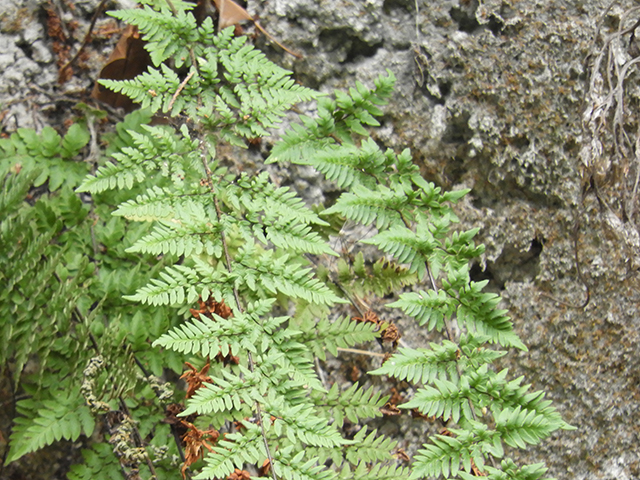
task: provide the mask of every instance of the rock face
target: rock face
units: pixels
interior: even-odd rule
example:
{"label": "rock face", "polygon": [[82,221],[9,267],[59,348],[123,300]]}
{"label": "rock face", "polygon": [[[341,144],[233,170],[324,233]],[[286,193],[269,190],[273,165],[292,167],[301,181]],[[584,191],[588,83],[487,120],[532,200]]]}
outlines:
{"label": "rock face", "polygon": [[[530,352],[510,355],[504,364],[516,376],[523,373],[535,388],[545,389],[577,432],[563,432],[526,454],[528,461],[546,461],[557,478],[596,479],[640,478],[639,342],[637,217],[622,212],[638,168],[635,159],[626,162],[615,153],[613,138],[602,133],[599,157],[610,169],[596,176],[580,152],[588,137],[583,130],[583,114],[590,105],[589,86],[594,77],[593,60],[603,47],[603,38],[635,23],[638,17],[627,14],[636,4],[625,1],[606,12],[596,2],[550,1],[446,1],[416,2],[399,0],[345,1],[272,0],[257,9],[265,25],[286,43],[305,52],[305,61],[290,65],[300,78],[321,89],[349,86],[356,79],[368,83],[387,68],[398,77],[398,89],[376,139],[397,149],[409,146],[427,178],[447,188],[467,187],[473,190],[459,212],[464,227],[481,227],[479,240],[488,246],[483,264],[474,269],[479,278],[491,278],[490,287],[499,292]],[[624,53],[632,35],[629,31],[610,45],[619,67],[632,60],[633,52]],[[625,101],[635,106],[637,74],[631,66],[624,90]],[[633,111],[627,111],[631,139],[635,141],[637,119]],[[606,83],[606,67],[599,70]]]}
{"label": "rock face", "polygon": [[[491,279],[490,288],[502,295],[517,330],[531,351],[509,355],[503,363],[515,378],[522,373],[535,389],[544,389],[576,431],[560,433],[522,456],[529,462],[545,461],[558,479],[640,479],[640,385],[639,247],[634,189],[638,167],[636,155],[638,76],[633,65],[633,31],[618,35],[614,32],[635,24],[638,14],[635,1],[622,0],[607,10],[594,0],[429,0],[272,0],[249,3],[248,9],[281,42],[305,56],[298,61],[265,44],[265,49],[280,63],[293,70],[302,84],[325,91],[351,86],[356,79],[370,85],[379,74],[390,68],[399,80],[383,126],[374,135],[380,143],[398,150],[410,147],[426,178],[448,188],[472,188],[459,210],[463,227],[481,227],[478,240],[488,247],[482,264],[473,268],[475,276]],[[91,67],[62,88],[53,88],[57,75],[51,40],[45,33],[42,4],[26,0],[5,0],[6,10],[0,17],[0,94],[3,133],[56,121],[62,93],[91,90]],[[619,92],[627,107],[614,135],[610,134],[614,111],[604,112],[597,127],[583,126],[615,91]],[[81,40],[96,2],[74,2],[83,7],[66,14],[83,18],[76,37]],[[599,52],[611,52],[599,69],[592,67]],[[312,172],[300,177],[306,188],[315,181]],[[629,65],[623,84],[617,83],[623,65]]]}

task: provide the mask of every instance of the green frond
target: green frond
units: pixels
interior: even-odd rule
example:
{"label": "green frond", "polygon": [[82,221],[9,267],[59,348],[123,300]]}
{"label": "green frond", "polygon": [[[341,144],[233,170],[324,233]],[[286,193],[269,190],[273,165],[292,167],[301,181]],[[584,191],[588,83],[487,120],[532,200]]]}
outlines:
{"label": "green frond", "polygon": [[401,266],[385,258],[381,258],[371,265],[365,262],[362,252],[359,252],[354,259],[353,265],[349,265],[343,258],[338,261],[338,280],[344,288],[352,289],[355,294],[362,297],[366,297],[372,294],[382,297],[390,293],[400,290],[405,286],[415,284],[418,280],[417,275],[409,271],[409,269]]}
{"label": "green frond", "polygon": [[262,398],[268,385],[265,381],[264,374],[258,370],[252,372],[238,364],[239,375],[225,370],[221,370],[222,375],[212,379],[213,383],[205,383],[187,402],[187,406],[180,416],[187,416],[194,413],[201,415],[212,412],[229,411],[242,411],[245,405],[251,405],[257,401],[262,402]]}
{"label": "green frond", "polygon": [[315,304],[324,305],[331,305],[337,303],[346,303],[346,301],[336,295],[323,283],[314,277],[311,269],[302,267],[289,261],[289,257],[285,255],[276,258],[273,252],[269,250],[257,253],[254,247],[246,245],[241,253],[239,253],[236,259],[243,271],[238,268],[239,277],[249,288],[253,289],[252,284],[258,283],[270,294],[282,293],[292,298],[299,298]]}
{"label": "green frond", "polygon": [[158,222],[152,232],[138,240],[134,245],[128,248],[126,252],[135,252],[148,253],[156,255],[169,254],[180,256],[187,256],[205,254],[215,258],[222,258],[222,244],[215,225],[205,219],[199,219],[185,225],[172,222]]}
{"label": "green frond", "polygon": [[388,461],[392,459],[391,452],[396,446],[398,442],[379,434],[376,429],[367,434],[368,430],[365,425],[354,437],[351,445],[345,446],[345,459],[351,464],[356,465],[360,462],[375,463]]}
{"label": "green frond", "polygon": [[258,341],[261,332],[251,325],[252,320],[249,315],[236,313],[233,317],[226,319],[213,314],[214,318],[210,319],[202,314],[199,319],[192,319],[164,334],[152,344],[187,354],[198,354],[203,357],[214,356],[220,353],[224,356],[228,354],[237,355],[242,351],[248,351],[256,352],[255,344],[260,345]]}
{"label": "green frond", "polygon": [[432,383],[436,388],[427,385],[419,389],[416,393],[413,399],[406,403],[401,405],[401,408],[411,409],[416,408],[423,414],[427,416],[433,416],[441,418],[445,421],[451,419],[457,424],[461,417],[467,420],[473,419],[473,413],[468,401],[470,394],[471,396],[468,380],[463,376],[457,384],[447,380],[434,379]]}
{"label": "green frond", "polygon": [[76,191],[96,193],[112,189],[131,189],[135,185],[143,182],[149,177],[158,175],[171,178],[176,183],[180,183],[189,169],[200,160],[198,152],[194,151],[195,145],[190,141],[177,135],[169,128],[162,126],[152,126],[142,125],[143,134],[131,129],[128,133],[132,139],[133,145],[124,147],[118,152],[111,154],[118,163],[108,163],[98,169],[94,175],[87,177]]}
{"label": "green frond", "polygon": [[400,263],[408,263],[410,273],[416,273],[419,279],[424,278],[429,268],[433,276],[437,278],[441,267],[444,262],[443,253],[440,249],[440,243],[427,228],[419,224],[415,232],[401,225],[394,225],[388,230],[382,232],[369,239],[363,241],[363,243],[373,244],[383,251],[393,256]]}
{"label": "green frond", "polygon": [[173,189],[165,188],[154,186],[146,190],[144,194],[139,195],[134,199],[121,203],[113,213],[113,215],[125,217],[128,219],[136,221],[153,221],[178,219],[186,215],[182,212],[187,212],[189,217],[200,218],[207,216],[207,211],[211,206],[206,195],[202,195],[198,196],[184,192],[177,192]]}
{"label": "green frond", "polygon": [[378,375],[387,375],[410,382],[427,384],[432,383],[437,379],[444,380],[458,378],[457,368],[460,353],[458,345],[445,339],[442,344],[430,343],[430,349],[421,349],[401,348],[379,368],[368,373]]}
{"label": "green frond", "polygon": [[486,426],[474,422],[473,428],[469,430],[462,430],[448,429],[456,436],[436,435],[430,438],[432,443],[426,444],[414,457],[413,469],[411,478],[434,477],[443,476],[447,479],[450,475],[454,477],[464,472],[471,473],[472,461],[480,470],[484,469],[485,459],[488,455],[501,457],[503,451],[499,434],[494,431],[488,430]]}
{"label": "green frond", "polygon": [[523,377],[519,377],[510,381],[506,379],[508,370],[504,369],[497,373],[491,370],[485,364],[476,370],[468,373],[469,385],[484,397],[478,398],[477,403],[482,407],[492,406],[499,409],[522,410],[544,417],[545,421],[555,430],[560,429],[573,429],[564,422],[555,408],[551,406],[552,402],[544,399],[545,395],[541,390],[528,393],[530,385],[521,385]]}
{"label": "green frond", "polygon": [[72,465],[66,477],[70,480],[93,480],[97,478],[102,478],[112,480],[119,480],[122,475],[121,467],[117,459],[113,453],[113,447],[106,443],[94,443],[90,449],[83,449],[82,454],[85,463]]}
{"label": "green frond", "polygon": [[[273,430],[278,436],[285,435],[294,445],[297,440],[308,446],[314,447],[333,447],[350,444],[350,441],[343,439],[336,427],[329,424],[326,419],[318,416],[314,413],[314,408],[310,405],[301,404],[278,409],[277,416],[273,424]],[[270,412],[269,405],[266,405],[267,413]]]}
{"label": "green frond", "polygon": [[300,451],[294,456],[291,455],[290,449],[283,449],[274,453],[274,466],[278,476],[286,480],[332,480],[336,478],[336,473],[322,465],[318,465],[317,459],[313,458],[309,460],[305,461],[305,451]]}
{"label": "green frond", "polygon": [[524,449],[529,444],[535,445],[548,436],[557,429],[557,426],[549,422],[546,416],[542,414],[538,414],[534,411],[517,407],[514,409],[507,408],[500,410],[496,407],[493,412],[496,423],[496,429],[501,435],[504,442],[511,447],[520,448]]}
{"label": "green frond", "polygon": [[[465,472],[460,472],[460,477],[464,480],[486,479],[489,480],[539,480],[548,470],[543,463],[528,465],[523,466],[519,468],[511,459],[504,459],[501,463],[501,468],[496,468],[489,466],[485,467],[487,476],[477,476],[469,474]],[[543,480],[552,480],[554,479],[546,478]]]}
{"label": "green frond", "polygon": [[181,80],[176,73],[165,64],[161,64],[159,70],[149,66],[147,72],[143,73],[132,80],[118,80],[100,79],[99,83],[105,87],[117,93],[120,93],[128,97],[136,103],[140,104],[141,108],[148,109],[154,113],[161,109],[165,113],[168,111],[173,95],[181,84]]}
{"label": "green frond", "polygon": [[8,167],[35,173],[33,181],[34,186],[39,186],[48,181],[49,191],[53,192],[64,186],[75,188],[82,180],[88,171],[88,165],[84,162],[70,161],[79,154],[89,141],[90,137],[88,130],[83,126],[76,124],[70,127],[63,139],[53,128],[48,126],[42,129],[40,135],[30,129],[20,128],[7,139],[0,139],[0,160]]}
{"label": "green frond", "polygon": [[[335,100],[327,98],[320,98],[318,104],[318,118],[301,117],[304,126],[294,124],[273,148],[267,163],[286,162],[313,166],[330,178],[345,186],[352,184],[355,178],[360,178],[369,183],[366,178],[360,175],[353,169],[353,165],[343,153],[336,154],[340,149],[335,139],[339,138],[343,145],[353,144],[352,135],[369,135],[363,125],[374,126],[380,125],[374,117],[381,116],[383,112],[376,106],[385,104],[390,97],[396,80],[391,71],[387,71],[387,76],[380,75],[375,82],[375,88],[370,90],[358,81],[356,89],[351,88],[348,94],[338,91],[334,92]],[[378,148],[369,140],[365,140],[365,148],[360,153],[360,164],[365,167],[365,171],[370,172],[365,165],[368,147]],[[350,146],[345,148],[344,153],[351,150]],[[378,161],[373,161],[371,166],[378,165]]]}
{"label": "green frond", "polygon": [[335,425],[339,427],[343,426],[345,417],[354,424],[359,424],[362,420],[381,417],[380,408],[384,406],[388,400],[389,396],[381,396],[380,392],[371,387],[367,389],[355,384],[344,391],[340,391],[338,384],[334,383],[329,392],[324,395],[318,395],[314,396],[314,402],[319,407],[326,410],[328,415],[332,416]]}
{"label": "green frond", "polygon": [[334,356],[337,356],[338,348],[347,348],[373,340],[377,337],[375,330],[376,326],[371,323],[357,322],[353,321],[348,317],[341,317],[334,321],[330,321],[326,318],[321,319],[317,324],[316,328],[303,335],[301,340],[313,353],[316,356],[323,360],[326,360],[326,350]]}
{"label": "green frond", "polygon": [[337,145],[333,138],[321,136],[321,132],[318,132],[318,125],[312,120],[301,117],[307,128],[294,124],[291,127],[283,136],[280,141],[275,144],[266,163],[273,163],[288,162],[305,165],[310,164],[311,159],[319,152],[327,152]]}
{"label": "green frond", "polygon": [[242,421],[243,428],[241,431],[228,434],[213,447],[213,452],[209,452],[205,457],[205,465],[200,473],[193,478],[196,480],[207,480],[213,478],[225,478],[237,468],[242,469],[245,462],[252,464],[261,464],[266,457],[260,427],[248,421]]}
{"label": "green frond", "polygon": [[355,185],[350,193],[343,193],[334,205],[323,212],[324,216],[338,213],[353,221],[366,225],[371,225],[375,220],[375,225],[379,230],[392,225],[404,225],[402,213],[408,205],[408,197],[402,189],[390,189],[381,185],[372,190],[360,185]]}
{"label": "green frond", "polygon": [[202,292],[202,287],[199,292],[196,286],[201,284],[201,277],[195,269],[182,265],[174,265],[176,266],[166,268],[160,275],[161,280],[157,279],[152,279],[149,284],[137,290],[136,294],[125,296],[126,299],[154,305],[169,305],[178,306],[185,303],[192,304],[198,299]]}
{"label": "green frond", "polygon": [[353,471],[351,465],[347,462],[341,470],[339,476],[340,479],[349,480],[393,480],[409,478],[410,472],[408,467],[400,467],[396,465],[383,465],[379,463],[371,465],[361,460]]}
{"label": "green frond", "polygon": [[492,343],[498,343],[504,346],[517,348],[526,351],[526,347],[513,331],[513,325],[509,318],[506,314],[508,310],[496,309],[501,299],[497,294],[480,292],[487,282],[472,282],[458,291],[460,304],[457,310],[457,317],[458,321],[465,324],[473,332],[489,336]]}
{"label": "green frond", "polygon": [[317,233],[312,231],[311,227],[305,224],[292,222],[285,224],[272,224],[266,228],[266,238],[276,246],[286,251],[318,255],[325,254],[333,256],[339,256],[327,243],[324,239],[320,237]]}
{"label": "green frond", "polygon": [[454,232],[452,236],[445,240],[445,249],[448,254],[455,258],[459,265],[467,264],[472,259],[478,257],[484,253],[485,249],[484,245],[475,246],[472,239],[478,233],[479,228],[474,229],[462,232]]}
{"label": "green frond", "polygon": [[33,399],[21,400],[17,402],[16,408],[20,416],[15,419],[10,442],[11,446],[6,459],[6,464],[12,462],[28,453],[33,452],[62,439],[76,441],[82,433],[88,437],[92,434],[95,424],[89,408],[84,405],[83,398],[76,387],[70,391],[57,391],[48,399],[39,402]]}
{"label": "green frond", "polygon": [[[287,372],[294,382],[312,389],[324,392],[324,388],[318,378],[312,356],[307,345],[301,343],[295,338],[300,336],[297,334],[292,338],[282,338],[291,330],[289,329],[279,331],[270,338],[271,344],[269,348],[270,357],[267,359]],[[265,346],[266,340],[270,337],[265,336]],[[268,360],[263,358],[263,361]]]}
{"label": "green frond", "polygon": [[429,331],[435,329],[440,332],[444,327],[444,322],[450,318],[454,313],[457,306],[455,299],[448,296],[444,290],[437,291],[433,290],[425,291],[421,290],[419,293],[411,292],[401,294],[398,301],[388,304],[389,307],[399,308],[406,314],[416,319],[421,326],[426,324]]}
{"label": "green frond", "polygon": [[277,187],[270,181],[268,172],[264,172],[254,177],[243,174],[236,182],[244,191],[239,200],[248,211],[255,212],[262,212],[266,223],[278,221],[286,222],[295,220],[304,224],[328,225],[318,215],[305,205],[304,201],[293,191],[288,187]]}
{"label": "green frond", "polygon": [[111,11],[110,15],[121,20],[127,24],[136,25],[142,34],[142,38],[148,42],[147,46],[153,65],[158,66],[169,58],[174,57],[183,61],[176,64],[177,69],[181,67],[183,62],[186,63],[189,56],[188,46],[196,45],[201,38],[198,32],[196,21],[192,14],[182,9],[178,10],[176,16],[168,14],[167,8],[157,11],[145,5],[142,9]]}

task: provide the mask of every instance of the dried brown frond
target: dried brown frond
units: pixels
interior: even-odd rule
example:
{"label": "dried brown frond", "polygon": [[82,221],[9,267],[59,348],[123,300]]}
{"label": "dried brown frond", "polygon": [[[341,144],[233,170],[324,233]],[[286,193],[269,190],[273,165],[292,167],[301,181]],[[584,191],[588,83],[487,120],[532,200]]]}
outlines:
{"label": "dried brown frond", "polygon": [[182,439],[185,445],[185,461],[181,469],[183,479],[186,478],[185,473],[187,469],[191,465],[204,456],[204,447],[210,452],[214,452],[211,443],[215,444],[220,436],[219,432],[213,429],[204,430],[200,430],[189,422],[183,421],[184,425],[188,427],[188,431],[183,435]]}
{"label": "dried brown frond", "polygon": [[188,362],[184,364],[192,370],[185,372],[180,378],[185,380],[188,386],[186,396],[186,398],[190,398],[202,385],[204,383],[212,383],[212,379],[206,375],[210,367],[210,363],[208,361],[199,372],[198,369]]}

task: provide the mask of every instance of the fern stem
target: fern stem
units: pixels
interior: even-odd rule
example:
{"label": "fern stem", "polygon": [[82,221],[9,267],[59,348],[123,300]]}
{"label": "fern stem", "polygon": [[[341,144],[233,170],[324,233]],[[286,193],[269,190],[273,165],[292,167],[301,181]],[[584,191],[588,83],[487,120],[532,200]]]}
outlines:
{"label": "fern stem", "polygon": [[169,112],[171,111],[175,102],[177,98],[191,78],[195,75],[196,71],[197,70],[192,70],[182,82],[181,82],[176,91],[172,97],[167,110]]}
{"label": "fern stem", "polygon": [[340,351],[359,354],[371,356],[381,357],[384,358],[386,354],[377,353],[364,350],[349,348],[336,347],[337,350]]}
{"label": "fern stem", "polygon": [[[223,216],[214,187],[211,170],[208,163],[205,147],[205,142],[201,140],[199,145],[201,152],[201,156],[210,191],[212,196],[218,222],[221,222]],[[262,416],[262,411],[259,402],[255,401],[255,406],[264,444],[266,454],[268,459],[273,480],[278,480],[266,433]],[[227,245],[225,232],[222,229],[219,234],[225,256],[225,266],[228,272],[232,274],[232,262]],[[241,313],[244,310],[241,303],[237,287],[234,284],[233,290],[236,306]],[[255,367],[251,352],[247,351],[248,365],[250,371],[253,372]]]}
{"label": "fern stem", "polygon": [[[426,269],[433,289],[437,294],[439,290],[436,283],[429,265],[427,261],[426,263],[425,261]],[[454,338],[453,333],[449,324],[445,317],[443,320],[445,327],[445,332],[448,340],[454,342]]]}

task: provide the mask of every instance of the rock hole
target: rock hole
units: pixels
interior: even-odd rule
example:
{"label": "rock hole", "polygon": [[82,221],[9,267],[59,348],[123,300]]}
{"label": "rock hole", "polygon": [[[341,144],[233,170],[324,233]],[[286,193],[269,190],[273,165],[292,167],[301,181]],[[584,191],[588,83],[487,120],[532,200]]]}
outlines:
{"label": "rock hole", "polygon": [[27,58],[32,59],[33,59],[33,49],[31,45],[25,41],[21,41],[15,44],[23,51],[23,52]]}
{"label": "rock hole", "polygon": [[480,26],[475,16],[475,13],[478,7],[478,2],[475,0],[460,0],[459,6],[451,8],[449,13],[451,17],[458,25],[458,30],[468,33],[472,32],[479,28]]}

